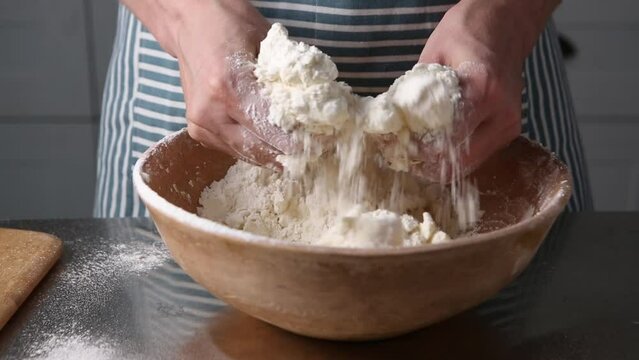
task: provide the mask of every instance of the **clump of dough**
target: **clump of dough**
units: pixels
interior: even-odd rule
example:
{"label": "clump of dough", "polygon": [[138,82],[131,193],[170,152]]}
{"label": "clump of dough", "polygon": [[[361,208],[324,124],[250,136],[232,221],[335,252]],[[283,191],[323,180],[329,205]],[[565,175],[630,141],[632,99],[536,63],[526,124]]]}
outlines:
{"label": "clump of dough", "polygon": [[264,88],[264,96],[270,100],[270,106],[268,120],[273,124],[287,131],[292,131],[301,127],[310,133],[329,135],[340,129],[351,116],[350,87],[344,83],[336,82],[338,72],[334,62],[317,48],[301,42],[293,42],[288,39],[288,31],[280,24],[274,24],[261,44],[260,53],[254,73]]}
{"label": "clump of dough", "polygon": [[401,215],[385,209],[379,209],[366,212],[357,206],[337,220],[336,224],[317,240],[316,245],[337,246],[362,247],[386,247],[415,246],[430,243],[435,240],[440,243],[451,240],[447,234],[439,229],[428,212],[423,213],[423,219],[421,223],[411,215],[405,214]]}
{"label": "clump of dough", "polygon": [[454,118],[457,104],[461,97],[458,78],[451,68],[438,64],[429,64],[419,63],[395,81],[388,91],[390,101],[401,114],[405,125],[411,132],[418,134],[446,129],[450,127]]}

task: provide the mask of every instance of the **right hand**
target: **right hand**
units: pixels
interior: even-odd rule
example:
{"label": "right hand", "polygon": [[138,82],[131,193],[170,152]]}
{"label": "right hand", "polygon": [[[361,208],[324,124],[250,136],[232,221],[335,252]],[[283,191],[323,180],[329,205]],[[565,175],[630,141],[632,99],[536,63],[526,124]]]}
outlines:
{"label": "right hand", "polygon": [[248,162],[258,165],[270,164],[279,167],[274,157],[287,151],[291,148],[289,138],[282,130],[267,121],[269,103],[260,96],[259,88],[253,73],[253,64],[261,41],[265,36],[271,24],[246,0],[211,0],[187,2],[181,10],[184,15],[168,20],[175,26],[173,31],[158,31],[157,38],[165,50],[178,58],[181,80],[184,94],[189,135],[205,147],[217,149]]}

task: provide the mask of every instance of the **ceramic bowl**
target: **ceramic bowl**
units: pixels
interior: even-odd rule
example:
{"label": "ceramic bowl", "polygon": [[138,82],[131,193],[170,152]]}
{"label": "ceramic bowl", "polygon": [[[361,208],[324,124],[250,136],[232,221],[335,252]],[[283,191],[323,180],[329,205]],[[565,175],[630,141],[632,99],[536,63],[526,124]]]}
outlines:
{"label": "ceramic bowl", "polygon": [[200,193],[213,181],[222,178],[235,160],[224,154],[203,147],[189,137],[185,130],[165,138],[147,152],[137,163],[134,170],[134,184],[174,259],[190,276],[216,296],[244,313],[295,333],[318,338],[345,340],[362,340],[386,338],[415,330],[450,317],[474,306],[494,295],[517,276],[529,263],[555,220],[568,202],[571,192],[571,177],[565,165],[542,146],[520,137],[489,160],[472,174],[481,193],[480,203],[483,214],[477,234],[456,239],[448,243],[417,247],[373,249],[336,248],[294,244],[233,229],[196,215]]}

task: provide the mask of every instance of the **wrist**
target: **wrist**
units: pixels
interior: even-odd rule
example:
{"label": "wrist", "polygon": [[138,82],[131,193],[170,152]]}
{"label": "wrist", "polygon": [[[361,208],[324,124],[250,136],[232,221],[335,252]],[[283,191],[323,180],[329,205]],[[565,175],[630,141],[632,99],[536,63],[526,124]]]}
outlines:
{"label": "wrist", "polygon": [[513,18],[515,26],[515,31],[518,30],[522,32],[522,43],[524,56],[528,56],[537,42],[541,33],[542,33],[554,10],[562,0],[541,0],[531,1],[509,0],[504,0],[506,3],[505,7],[507,12]]}
{"label": "wrist", "polygon": [[201,5],[202,1],[198,0],[182,0],[178,1],[166,0],[120,0],[142,23],[154,36],[165,51],[175,57],[179,56],[179,33],[189,13],[193,15],[197,11],[196,7]]}
{"label": "wrist", "polygon": [[552,13],[560,0],[537,0],[533,1],[521,0],[462,0],[450,10],[456,12],[456,16],[472,31],[477,34],[483,34],[491,38],[499,38],[498,42],[485,41],[498,53],[501,48],[506,52],[501,55],[515,56],[522,61],[528,56],[538,39]]}

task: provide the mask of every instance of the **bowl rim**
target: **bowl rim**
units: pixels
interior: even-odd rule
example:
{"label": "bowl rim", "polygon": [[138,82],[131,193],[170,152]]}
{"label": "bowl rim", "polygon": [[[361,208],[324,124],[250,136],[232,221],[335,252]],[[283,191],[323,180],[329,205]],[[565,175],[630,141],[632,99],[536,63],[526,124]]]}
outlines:
{"label": "bowl rim", "polygon": [[[550,152],[551,157],[560,163],[566,179],[561,181],[559,189],[555,193],[537,213],[526,219],[515,224],[489,232],[460,237],[445,243],[405,247],[391,247],[369,248],[336,247],[289,242],[232,228],[221,223],[201,217],[169,202],[152,189],[143,179],[142,167],[159,146],[169,143],[187,130],[185,128],[168,135],[146,150],[136,162],[133,169],[133,183],[137,193],[146,206],[179,223],[210,235],[222,236],[228,241],[244,245],[248,244],[271,249],[300,253],[328,254],[361,257],[368,257],[402,255],[416,254],[451,250],[460,247],[492,241],[517,233],[521,229],[531,229],[550,218],[555,218],[561,213],[568,202],[572,193],[572,177],[564,163],[560,161],[554,153]],[[525,139],[536,146],[543,147],[535,142]]]}

